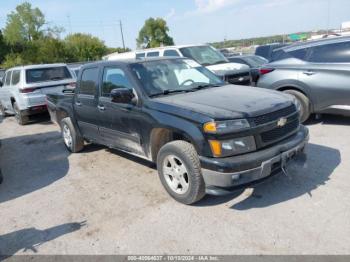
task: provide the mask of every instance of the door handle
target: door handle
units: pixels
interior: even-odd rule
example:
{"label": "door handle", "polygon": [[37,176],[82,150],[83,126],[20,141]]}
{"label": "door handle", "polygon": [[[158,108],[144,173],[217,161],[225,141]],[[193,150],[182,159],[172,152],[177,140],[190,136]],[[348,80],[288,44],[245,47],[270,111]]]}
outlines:
{"label": "door handle", "polygon": [[316,73],[312,71],[305,71],[302,73],[308,76],[314,75]]}
{"label": "door handle", "polygon": [[105,111],[105,107],[102,105],[98,105],[97,108],[101,111]]}
{"label": "door handle", "polygon": [[75,104],[78,106],[82,106],[82,103],[80,101],[76,101]]}

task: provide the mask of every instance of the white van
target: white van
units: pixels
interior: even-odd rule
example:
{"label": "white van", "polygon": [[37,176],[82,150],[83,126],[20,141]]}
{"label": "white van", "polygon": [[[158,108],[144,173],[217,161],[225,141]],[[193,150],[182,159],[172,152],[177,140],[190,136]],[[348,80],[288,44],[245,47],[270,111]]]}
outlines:
{"label": "white van", "polygon": [[76,81],[72,73],[68,68],[66,64],[47,64],[45,65],[34,65],[15,67],[7,70],[2,82],[0,84],[0,110],[3,115],[14,114],[18,123],[22,125],[26,124],[29,120],[29,116],[47,111],[46,100],[46,93],[61,92],[66,88],[74,88]]}
{"label": "white van", "polygon": [[210,45],[185,45],[181,46],[169,46],[135,51],[123,53],[113,53],[102,58],[105,60],[112,60],[133,59],[138,58],[140,59],[150,57],[186,57],[194,60],[201,65],[205,67],[226,81],[232,84],[245,85],[251,85],[251,81],[250,68],[246,65],[229,62],[223,54]]}

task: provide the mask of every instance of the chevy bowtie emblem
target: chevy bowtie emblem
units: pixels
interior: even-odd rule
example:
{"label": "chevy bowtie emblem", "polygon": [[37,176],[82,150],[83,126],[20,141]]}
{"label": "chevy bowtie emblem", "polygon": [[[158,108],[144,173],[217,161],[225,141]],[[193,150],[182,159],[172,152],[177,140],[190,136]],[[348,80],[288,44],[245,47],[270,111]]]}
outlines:
{"label": "chevy bowtie emblem", "polygon": [[244,80],[244,77],[241,77],[237,80],[241,82]]}
{"label": "chevy bowtie emblem", "polygon": [[279,119],[277,123],[278,128],[279,127],[282,127],[286,125],[288,120],[286,119],[288,118],[283,117]]}

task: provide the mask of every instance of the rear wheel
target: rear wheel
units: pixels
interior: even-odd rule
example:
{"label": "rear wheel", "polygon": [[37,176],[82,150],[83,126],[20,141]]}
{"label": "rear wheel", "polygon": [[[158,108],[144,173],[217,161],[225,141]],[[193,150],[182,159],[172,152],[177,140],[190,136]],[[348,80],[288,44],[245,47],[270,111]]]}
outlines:
{"label": "rear wheel", "polygon": [[192,204],[203,198],[205,194],[205,185],[201,170],[200,162],[196,151],[192,144],[184,141],[174,141],[164,145],[159,151],[157,159],[157,166],[160,180],[168,193],[177,201],[186,204]]}
{"label": "rear wheel", "polygon": [[18,123],[18,124],[22,125],[26,125],[29,121],[29,117],[22,112],[20,110],[16,101],[15,103],[14,101],[13,106],[14,111],[15,115],[15,118]]}
{"label": "rear wheel", "polygon": [[72,152],[72,153],[76,153],[80,151],[84,148],[84,139],[79,135],[75,129],[73,124],[70,118],[68,117],[69,118],[64,118],[61,122],[61,130],[64,143],[68,150]]}
{"label": "rear wheel", "polygon": [[300,118],[302,123],[309,119],[311,113],[311,109],[310,102],[309,98],[302,93],[298,91],[294,90],[285,90],[284,93],[287,93],[295,97],[299,102],[301,106],[300,114]]}

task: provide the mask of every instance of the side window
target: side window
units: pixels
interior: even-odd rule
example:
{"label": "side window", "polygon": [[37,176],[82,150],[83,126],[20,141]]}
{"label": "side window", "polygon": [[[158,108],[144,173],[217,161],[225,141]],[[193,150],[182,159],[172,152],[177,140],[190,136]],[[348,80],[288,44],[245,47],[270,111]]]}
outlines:
{"label": "side window", "polygon": [[109,97],[111,92],[113,89],[124,88],[131,89],[132,87],[123,70],[119,68],[113,67],[106,67],[104,70],[103,75],[102,96],[107,97]]}
{"label": "side window", "polygon": [[98,85],[98,75],[99,71],[98,68],[87,68],[89,69],[85,69],[82,74],[80,87],[79,92],[79,94],[95,96],[96,92],[96,89]]}
{"label": "side window", "polygon": [[21,72],[20,70],[14,70],[12,74],[11,86],[12,85],[16,85],[20,82],[20,78]]}
{"label": "side window", "polygon": [[147,53],[147,57],[159,57],[159,52],[158,51],[156,52],[151,52]]}
{"label": "side window", "polygon": [[178,57],[180,56],[178,52],[175,50],[165,50],[164,52],[164,56],[167,57]]}
{"label": "side window", "polygon": [[12,71],[8,71],[6,74],[5,83],[6,86],[9,86],[11,81],[11,79]]}
{"label": "side window", "polygon": [[145,53],[137,53],[136,56],[137,59],[144,58],[145,58]]}
{"label": "side window", "polygon": [[308,48],[302,48],[304,49],[300,49],[293,51],[289,52],[289,53],[292,57],[302,60],[304,60],[305,62],[308,51]]}
{"label": "side window", "polygon": [[350,42],[344,42],[340,43],[337,43],[320,46],[319,46],[312,48],[310,59],[311,62],[315,62],[336,63],[349,63],[350,61]]}

